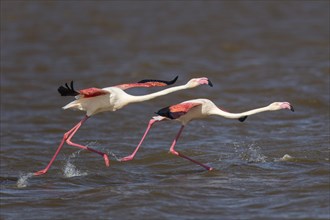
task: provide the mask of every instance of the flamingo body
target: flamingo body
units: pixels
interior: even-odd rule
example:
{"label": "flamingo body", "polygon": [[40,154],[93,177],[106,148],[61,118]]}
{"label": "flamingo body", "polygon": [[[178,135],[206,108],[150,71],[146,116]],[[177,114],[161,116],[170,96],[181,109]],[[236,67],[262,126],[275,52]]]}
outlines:
{"label": "flamingo body", "polygon": [[[207,99],[193,99],[195,100],[190,100],[174,105],[161,109],[157,112],[155,113],[165,118],[162,119],[169,119],[169,120],[173,119],[180,122],[183,126],[184,125],[188,124],[191,120],[202,119],[207,117],[212,114],[212,110],[217,109],[217,106],[211,101]],[[157,116],[158,120],[161,118]]]}
{"label": "flamingo body", "polygon": [[87,116],[91,116],[101,112],[110,111],[115,111],[122,108],[130,103],[134,103],[147,101],[176,91],[193,88],[203,84],[207,84],[211,86],[213,85],[208,79],[204,77],[191,79],[187,84],[166,89],[161,91],[146,95],[136,96],[131,95],[125,92],[124,89],[139,87],[163,86],[175,83],[177,77],[173,80],[168,82],[164,81],[148,80],[150,81],[145,82],[145,80],[139,81],[143,83],[124,84],[116,86],[103,88],[102,89],[94,88],[90,88],[78,91],[76,96],[76,100],[71,102],[62,108],[65,109],[69,109],[85,111]]}
{"label": "flamingo body", "polygon": [[186,102],[188,103],[183,103],[167,107],[160,110],[155,114],[158,114],[164,116],[170,119],[177,119],[186,114],[188,113],[190,109],[196,106],[201,105],[201,103],[191,102]]}
{"label": "flamingo body", "polygon": [[116,87],[109,87],[101,89],[94,89],[96,88],[81,90],[83,92],[79,94],[76,100],[73,101],[61,108],[68,109],[86,111],[86,116],[91,116],[102,112],[111,111],[115,111],[122,108],[126,105],[133,102],[132,100],[134,96],[132,96],[125,92],[121,89]]}
{"label": "flamingo body", "polygon": [[[290,103],[286,102],[275,102],[266,107],[260,108],[245,112],[239,113],[231,113],[223,110],[215,105],[211,100],[207,99],[193,99],[195,100],[190,100],[174,105],[161,109],[155,113],[168,119],[174,119],[180,122],[184,125],[188,124],[192,120],[201,119],[207,117],[211,115],[216,115],[232,119],[237,119],[242,122],[250,115],[266,111],[274,111],[282,109],[289,109],[294,112],[294,110]],[[179,114],[176,113],[179,112]]]}
{"label": "flamingo body", "polygon": [[267,106],[255,109],[240,113],[231,113],[223,110],[217,107],[211,100],[205,99],[194,99],[160,109],[156,114],[158,114],[158,116],[153,117],[149,122],[148,126],[140,142],[132,154],[121,159],[120,161],[125,161],[132,160],[143,142],[147,134],[155,122],[159,122],[165,120],[173,120],[177,121],[181,123],[181,127],[172,144],[170,148],[170,153],[188,160],[201,166],[208,170],[212,170],[212,168],[188,157],[176,151],[174,148],[184,128],[190,121],[207,117],[212,115],[216,115],[231,119],[237,119],[242,122],[249,116],[255,114],[267,111],[274,111],[284,109],[294,110],[291,104],[287,102],[275,102]]}

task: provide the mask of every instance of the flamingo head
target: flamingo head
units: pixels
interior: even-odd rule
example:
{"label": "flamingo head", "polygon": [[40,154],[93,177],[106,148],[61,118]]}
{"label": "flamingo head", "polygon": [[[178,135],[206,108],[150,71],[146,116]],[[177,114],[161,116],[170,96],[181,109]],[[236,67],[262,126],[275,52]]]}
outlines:
{"label": "flamingo head", "polygon": [[274,111],[284,109],[288,109],[292,111],[293,113],[294,111],[294,109],[292,105],[288,102],[275,102],[273,103],[268,106],[271,111]]}
{"label": "flamingo head", "polygon": [[189,88],[193,88],[198,86],[203,85],[205,84],[210,86],[213,87],[213,85],[209,79],[205,77],[200,77],[202,78],[194,78],[188,81],[188,83],[186,84]]}

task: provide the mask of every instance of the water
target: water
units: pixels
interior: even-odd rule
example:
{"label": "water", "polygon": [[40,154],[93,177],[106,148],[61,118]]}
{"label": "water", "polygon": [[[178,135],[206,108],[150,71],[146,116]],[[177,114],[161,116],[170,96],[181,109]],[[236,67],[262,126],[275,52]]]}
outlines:
{"label": "water", "polygon": [[[1,219],[215,219],[330,219],[329,95],[329,1],[216,1],[168,2],[70,1],[1,1],[1,213]],[[109,154],[111,166],[107,169],[101,157],[66,145],[47,175],[36,177],[32,173],[45,167],[56,149],[63,134],[83,117],[83,112],[64,111],[60,108],[73,99],[60,97],[56,90],[59,85],[74,80],[77,89],[108,86],[151,78],[169,80],[179,75],[177,85],[184,84],[191,78],[205,76],[210,78],[215,87],[204,87],[183,91],[148,102],[129,106],[119,111],[100,114],[87,121],[73,140]],[[274,101],[290,101],[295,108],[295,112],[286,111],[272,112],[251,116],[243,123],[218,117],[193,122],[188,125],[178,143],[177,150],[214,168],[210,173],[200,167],[168,153],[168,149],[180,126],[176,122],[156,123],[133,162],[120,163],[116,159],[130,154],[138,143],[150,118],[160,108],[193,98],[209,98],[222,108],[236,112],[264,106]],[[132,89],[131,94],[146,94],[163,88]]]}

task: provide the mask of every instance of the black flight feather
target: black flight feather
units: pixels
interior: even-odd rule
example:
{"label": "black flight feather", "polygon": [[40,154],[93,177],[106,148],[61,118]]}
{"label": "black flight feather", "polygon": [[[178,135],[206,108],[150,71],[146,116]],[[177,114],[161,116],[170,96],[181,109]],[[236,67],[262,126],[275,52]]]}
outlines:
{"label": "black flight feather", "polygon": [[60,86],[58,89],[58,91],[61,95],[62,96],[75,96],[79,94],[79,92],[75,91],[73,85],[73,81],[71,81],[70,86],[70,88],[66,82],[65,84],[65,88],[64,86]]}
{"label": "black flight feather", "polygon": [[245,116],[241,117],[238,119],[240,122],[244,122],[248,116]]}
{"label": "black flight feather", "polygon": [[176,76],[173,80],[169,81],[159,80],[147,79],[139,81],[138,83],[155,82],[159,82],[164,83],[167,85],[171,85],[175,83],[178,78],[178,76]]}
{"label": "black flight feather", "polygon": [[172,114],[170,110],[170,106],[163,108],[156,112],[155,113],[161,116],[171,119],[175,119]]}

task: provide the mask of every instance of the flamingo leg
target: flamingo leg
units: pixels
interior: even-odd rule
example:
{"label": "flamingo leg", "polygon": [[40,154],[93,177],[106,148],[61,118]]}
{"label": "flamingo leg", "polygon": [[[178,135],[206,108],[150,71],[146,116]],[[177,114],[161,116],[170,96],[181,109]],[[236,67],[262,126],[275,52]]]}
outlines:
{"label": "flamingo leg", "polygon": [[[63,137],[55,153],[52,158],[48,164],[45,169],[35,172],[34,175],[42,175],[46,173],[48,173],[47,172],[58,155],[64,144],[66,142],[69,140],[69,143],[72,137],[86,120],[90,117],[86,116],[82,119],[82,120],[71,129],[63,135]],[[103,156],[106,161],[106,157],[108,160],[108,156],[105,154],[92,149],[84,146],[78,146],[81,148],[103,155]],[[108,164],[106,163],[108,167],[109,161]],[[76,145],[71,145],[74,146]],[[76,147],[78,147],[77,145]],[[107,156],[104,156],[105,155]]]}
{"label": "flamingo leg", "polygon": [[142,144],[144,140],[152,126],[155,122],[159,121],[160,120],[151,119],[149,122],[145,132],[142,138],[137,146],[131,155],[124,157],[118,160],[122,162],[132,160],[135,156],[137,152]]}
{"label": "flamingo leg", "polygon": [[212,170],[213,168],[203,164],[186,156],[181,153],[177,152],[174,148],[184,128],[184,125],[182,125],[172,144],[170,148],[170,153],[174,154],[175,155],[191,161],[192,162],[197,164],[201,166],[207,170]]}
{"label": "flamingo leg", "polygon": [[96,153],[102,156],[103,156],[106,166],[108,167],[110,166],[110,162],[108,157],[107,154],[104,153],[88,147],[86,146],[75,143],[74,144],[71,140],[74,135],[78,130],[81,126],[88,118],[84,119],[86,120],[83,120],[79,123],[77,125],[66,140],[66,143],[69,145],[76,147]]}

